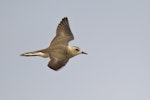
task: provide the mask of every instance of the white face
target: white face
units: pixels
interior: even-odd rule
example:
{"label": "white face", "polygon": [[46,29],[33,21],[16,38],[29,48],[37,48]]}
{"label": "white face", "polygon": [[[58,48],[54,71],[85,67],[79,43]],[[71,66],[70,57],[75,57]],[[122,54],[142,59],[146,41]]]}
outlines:
{"label": "white face", "polygon": [[78,47],[74,46],[73,46],[71,48],[74,55],[83,54],[88,54],[84,52]]}
{"label": "white face", "polygon": [[72,48],[74,53],[77,54],[81,54],[82,52],[79,47],[73,46]]}

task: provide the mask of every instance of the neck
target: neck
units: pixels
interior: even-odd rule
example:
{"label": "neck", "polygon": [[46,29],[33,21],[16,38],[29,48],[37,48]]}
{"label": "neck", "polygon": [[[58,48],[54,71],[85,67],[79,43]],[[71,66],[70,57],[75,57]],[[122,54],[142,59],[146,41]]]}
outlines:
{"label": "neck", "polygon": [[72,46],[67,46],[67,57],[70,58],[71,58],[75,56],[72,51],[72,49],[73,51]]}

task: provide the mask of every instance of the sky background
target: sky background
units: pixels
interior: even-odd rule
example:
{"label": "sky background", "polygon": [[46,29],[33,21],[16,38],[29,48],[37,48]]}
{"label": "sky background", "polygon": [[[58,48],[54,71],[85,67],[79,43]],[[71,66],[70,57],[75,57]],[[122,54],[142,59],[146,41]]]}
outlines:
{"label": "sky background", "polygon": [[[40,0],[0,0],[0,50],[1,54],[0,59],[0,100],[150,100],[150,0],[81,0]],[[73,58],[67,63],[67,65],[58,71],[54,71],[48,68],[47,65],[49,59],[45,59],[38,57],[21,57],[20,54],[25,52],[37,50],[48,47],[55,34],[56,28],[63,17],[68,17],[71,29],[76,40],[70,42],[70,45],[74,45],[78,46],[83,50],[89,54],[87,55],[80,55]]]}

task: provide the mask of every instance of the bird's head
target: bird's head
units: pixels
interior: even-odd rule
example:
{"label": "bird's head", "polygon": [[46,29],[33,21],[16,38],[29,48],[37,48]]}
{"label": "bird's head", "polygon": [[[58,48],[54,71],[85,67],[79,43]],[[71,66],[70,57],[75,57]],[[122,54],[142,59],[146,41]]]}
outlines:
{"label": "bird's head", "polygon": [[71,56],[71,57],[75,56],[79,54],[88,54],[86,52],[82,51],[79,47],[75,46],[68,46]]}

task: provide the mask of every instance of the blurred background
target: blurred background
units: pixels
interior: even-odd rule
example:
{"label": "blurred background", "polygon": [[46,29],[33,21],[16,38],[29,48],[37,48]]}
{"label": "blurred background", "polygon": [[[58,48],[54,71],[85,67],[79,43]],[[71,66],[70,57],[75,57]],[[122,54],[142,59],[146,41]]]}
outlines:
{"label": "blurred background", "polygon": [[[150,100],[150,0],[81,0],[40,0],[0,0],[0,50],[1,54],[0,59],[0,99],[3,100]],[[21,57],[20,54],[25,52],[37,50],[48,47],[52,39],[54,38],[57,26],[63,17],[68,17],[71,29],[76,40],[70,42],[70,45],[78,46],[83,50],[89,54],[87,55],[80,55],[73,58],[67,63],[67,65],[58,71],[54,71],[48,68],[47,65],[49,59],[45,59],[38,57]]]}

